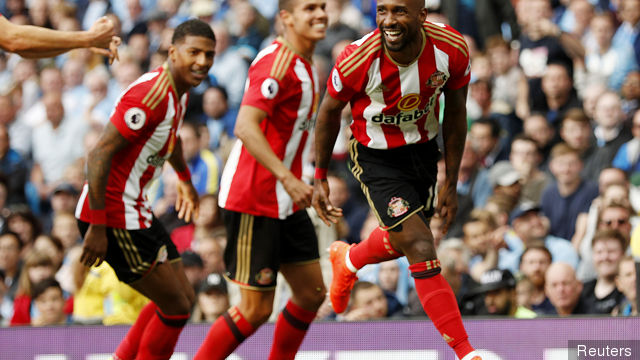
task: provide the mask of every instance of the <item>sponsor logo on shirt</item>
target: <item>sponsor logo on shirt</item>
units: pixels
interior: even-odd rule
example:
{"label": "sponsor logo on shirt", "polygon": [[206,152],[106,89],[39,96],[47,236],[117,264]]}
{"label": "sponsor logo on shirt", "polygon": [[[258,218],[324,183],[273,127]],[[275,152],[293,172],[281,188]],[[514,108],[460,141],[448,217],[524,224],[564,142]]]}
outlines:
{"label": "sponsor logo on shirt", "polygon": [[437,72],[433,73],[427,81],[426,85],[430,87],[435,88],[442,86],[446,81],[449,77],[444,73],[440,71],[435,71]]}
{"label": "sponsor logo on shirt", "polygon": [[146,162],[147,160],[147,163],[155,167],[160,167],[164,164],[165,160],[165,158],[158,155],[159,154],[155,154],[147,157]]}

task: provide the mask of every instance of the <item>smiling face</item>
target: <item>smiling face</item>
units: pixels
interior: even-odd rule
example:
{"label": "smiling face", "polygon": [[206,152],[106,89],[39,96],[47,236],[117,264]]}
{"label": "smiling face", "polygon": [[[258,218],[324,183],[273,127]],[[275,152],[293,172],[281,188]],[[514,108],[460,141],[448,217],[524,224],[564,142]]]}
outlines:
{"label": "smiling face", "polygon": [[424,6],[424,1],[412,0],[380,0],[377,2],[376,23],[382,35],[382,39],[385,46],[390,52],[399,52],[409,45],[421,43],[420,32],[420,28],[425,20],[427,12]]}
{"label": "smiling face", "polygon": [[325,37],[328,21],[328,17],[326,11],[326,1],[322,0],[294,0],[291,9],[282,9],[280,13],[283,25],[288,29],[292,30],[296,35],[313,42],[319,41]]}
{"label": "smiling face", "polygon": [[186,92],[190,87],[194,87],[198,85],[208,76],[208,72],[213,64],[215,52],[215,41],[203,36],[186,35],[184,38],[171,45],[169,49],[169,57],[172,64],[174,79],[177,88],[180,93]]}

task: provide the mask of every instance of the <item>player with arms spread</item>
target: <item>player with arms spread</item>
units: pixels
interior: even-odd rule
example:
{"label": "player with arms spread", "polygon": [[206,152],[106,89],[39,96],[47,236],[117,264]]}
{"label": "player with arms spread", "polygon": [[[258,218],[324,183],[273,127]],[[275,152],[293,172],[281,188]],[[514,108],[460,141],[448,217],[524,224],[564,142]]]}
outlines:
{"label": "player with arms spread", "polygon": [[147,198],[147,190],[154,179],[160,176],[164,162],[168,161],[178,174],[176,209],[179,217],[188,221],[198,213],[198,197],[183,156],[179,133],[187,105],[189,89],[200,84],[206,77],[214,59],[215,37],[209,25],[199,20],[189,20],[179,25],[174,32],[167,63],[141,76],[121,94],[115,109],[96,146],[88,155],[88,181],[83,190],[76,212],[84,239],[81,262],[87,266],[107,261],[115,271],[119,279],[152,300],[143,310],[115,352],[114,359],[169,359],[182,329],[188,318],[196,295],[186,277],[176,248],[165,229],[154,216]]}
{"label": "player with arms spread", "polygon": [[0,14],[0,46],[3,50],[16,53],[25,58],[39,58],[52,57],[77,48],[88,48],[97,53],[109,57],[110,64],[117,56],[117,47],[121,41],[116,35],[113,22],[106,17],[100,17],[88,31],[59,31],[36,26],[14,24]]}
{"label": "player with arms spread", "polygon": [[292,289],[292,297],[277,319],[272,348],[268,359],[293,359],[326,293],[320,268],[318,244],[313,225],[305,210],[311,204],[312,187],[301,180],[303,164],[307,161],[319,96],[319,88],[316,71],[311,61],[316,42],[325,37],[327,22],[324,0],[279,0],[279,15],[284,27],[284,35],[260,52],[249,69],[248,82],[234,132],[239,140],[233,148],[222,175],[219,203],[222,208],[228,234],[228,241],[224,256],[227,269],[226,277],[241,287],[241,300],[239,305],[233,307],[213,324],[196,356],[195,360],[224,359],[246,338],[268,319],[272,311],[277,272],[281,272]]}
{"label": "player with arms spread", "polygon": [[427,12],[423,0],[378,0],[377,5],[377,29],[347,47],[339,56],[328,80],[328,89],[319,111],[316,136],[316,168],[313,204],[321,219],[329,225],[341,215],[341,210],[332,206],[328,198],[329,190],[326,176],[331,154],[340,126],[340,113],[347,103],[351,105],[353,120],[351,127],[354,138],[350,142],[350,169],[358,180],[381,226],[360,244],[350,246],[343,242],[334,242],[329,249],[334,274],[330,290],[331,305],[338,314],[345,311],[358,269],[365,265],[407,256],[418,295],[426,312],[445,340],[462,360],[481,359],[469,342],[453,292],[441,274],[429,221],[435,209],[437,163],[440,153],[435,138],[438,132],[439,94],[445,93],[443,131],[446,180],[438,195],[438,210],[444,220],[445,232],[454,219],[457,208],[456,186],[460,161],[466,136],[466,98],[469,79],[469,52],[463,37],[451,27],[426,21]]}

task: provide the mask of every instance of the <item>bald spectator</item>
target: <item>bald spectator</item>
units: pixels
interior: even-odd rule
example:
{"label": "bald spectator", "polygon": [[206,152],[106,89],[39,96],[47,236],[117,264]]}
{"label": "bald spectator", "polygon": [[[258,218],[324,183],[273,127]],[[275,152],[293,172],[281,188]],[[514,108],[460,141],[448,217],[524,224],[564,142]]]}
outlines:
{"label": "bald spectator", "polygon": [[572,239],[576,226],[576,220],[579,214],[588,212],[592,200],[597,197],[598,193],[597,185],[588,180],[584,180],[580,174],[583,167],[578,151],[570,147],[563,142],[553,147],[550,162],[550,169],[555,178],[555,182],[551,184],[544,190],[541,200],[541,206],[543,213],[550,219],[550,234],[565,239]]}
{"label": "bald spectator", "polygon": [[521,257],[519,272],[531,281],[533,288],[530,297],[530,301],[531,309],[540,314],[554,314],[555,310],[545,292],[545,275],[548,269],[551,264],[552,258],[551,254],[542,242],[536,242],[525,249]]}
{"label": "bald spectator", "polygon": [[576,278],[574,269],[569,264],[563,263],[553,263],[547,270],[545,277],[545,291],[556,312],[560,316],[566,316],[574,314],[583,314],[584,312],[580,299],[580,294],[583,287],[582,283]]}

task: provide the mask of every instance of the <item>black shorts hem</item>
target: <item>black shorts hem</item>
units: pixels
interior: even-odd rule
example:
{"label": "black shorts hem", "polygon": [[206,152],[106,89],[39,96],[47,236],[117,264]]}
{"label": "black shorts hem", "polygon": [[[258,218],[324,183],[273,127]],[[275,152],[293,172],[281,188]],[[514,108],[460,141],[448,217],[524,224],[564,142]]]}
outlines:
{"label": "black shorts hem", "polygon": [[262,291],[264,292],[269,291],[273,291],[276,289],[276,285],[265,287],[261,287],[255,286],[248,284],[239,282],[225,274],[223,274],[223,277],[228,281],[233,283],[238,286],[242,289],[244,289],[256,291]]}

